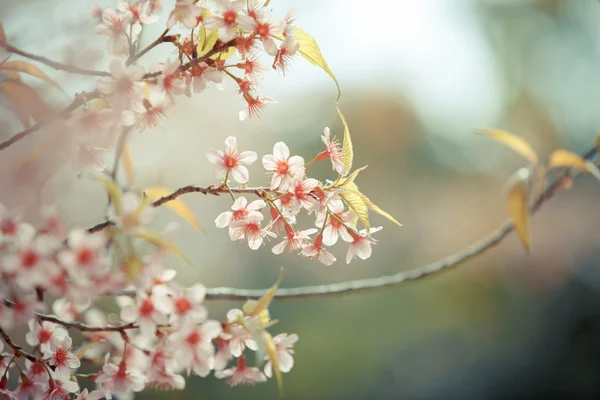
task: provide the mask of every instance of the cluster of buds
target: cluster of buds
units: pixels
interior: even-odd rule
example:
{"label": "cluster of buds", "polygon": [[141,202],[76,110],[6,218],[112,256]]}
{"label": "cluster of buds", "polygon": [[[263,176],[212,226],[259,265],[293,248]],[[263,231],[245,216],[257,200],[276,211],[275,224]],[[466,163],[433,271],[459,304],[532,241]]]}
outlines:
{"label": "cluster of buds", "polygon": [[[272,175],[270,186],[256,191],[259,199],[249,202],[243,195],[235,199],[230,211],[226,211],[219,215],[215,221],[216,226],[220,228],[228,228],[231,240],[247,240],[249,247],[255,251],[268,239],[272,239],[282,233],[285,239],[272,248],[273,254],[279,254],[285,251],[297,251],[303,256],[315,259],[326,265],[330,265],[337,260],[324,246],[334,246],[339,238],[349,243],[346,259],[347,264],[356,257],[363,259],[370,257],[372,244],[377,243],[369,234],[379,231],[381,227],[359,230],[355,227],[359,217],[353,211],[345,209],[345,204],[352,205],[350,201],[344,199],[343,192],[348,185],[352,184],[353,178],[340,178],[347,172],[342,159],[342,152],[338,141],[331,137],[330,128],[325,128],[322,140],[326,148],[306,164],[303,158],[297,155],[291,156],[288,146],[281,141],[274,145],[273,154],[263,156],[262,161],[265,170]],[[257,153],[250,151],[239,152],[236,137],[227,137],[224,150],[209,150],[206,155],[209,161],[215,165],[215,177],[225,179],[223,185],[227,186],[228,177],[245,186],[249,179],[248,167],[257,160]],[[337,181],[324,184],[306,174],[307,167],[317,160],[331,159],[333,170],[341,174]],[[301,211],[305,211],[309,215],[314,214],[316,228],[301,230],[293,228]],[[270,221],[263,226],[263,208],[269,211]]]}

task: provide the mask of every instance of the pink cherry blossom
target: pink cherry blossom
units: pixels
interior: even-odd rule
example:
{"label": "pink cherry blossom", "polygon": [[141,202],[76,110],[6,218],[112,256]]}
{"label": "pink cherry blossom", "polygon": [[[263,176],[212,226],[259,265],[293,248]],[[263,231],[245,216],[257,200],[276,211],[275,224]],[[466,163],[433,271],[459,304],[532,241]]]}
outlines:
{"label": "pink cherry blossom", "polygon": [[319,182],[313,178],[309,178],[302,180],[297,180],[293,186],[289,191],[293,194],[292,201],[292,205],[293,209],[299,211],[300,207],[302,207],[308,210],[312,208],[314,203],[317,201],[311,193],[318,185]]}
{"label": "pink cherry blossom", "polygon": [[179,70],[180,65],[179,60],[175,59],[173,60],[167,60],[164,64],[160,75],[157,80],[158,88],[160,91],[165,92],[165,95],[172,101],[174,96],[185,93],[186,87],[185,83]]}
{"label": "pink cherry blossom", "polygon": [[300,43],[295,42],[294,36],[287,36],[281,43],[279,47],[275,46],[273,41],[265,41],[264,45],[265,51],[268,55],[274,56],[273,68],[285,72],[294,55],[295,55],[300,47]]}
{"label": "pink cherry blossom", "polygon": [[173,284],[171,285],[171,299],[173,303],[173,310],[171,318],[176,325],[180,325],[186,321],[190,321],[197,323],[204,321],[206,318],[208,313],[206,309],[202,304],[206,294],[206,287],[201,284],[197,284],[185,289]]}
{"label": "pink cherry blossom", "polygon": [[332,265],[337,259],[328,251],[322,247],[323,237],[322,233],[316,237],[313,243],[306,246],[302,249],[301,254],[307,257],[313,258],[326,265]]}
{"label": "pink cherry blossom", "polygon": [[[279,365],[279,370],[284,373],[290,372],[294,364],[293,354],[294,354],[293,346],[299,339],[297,334],[293,334],[281,333],[272,338],[276,348]],[[272,362],[269,360],[266,364],[264,370],[266,376],[270,378],[272,375]]]}
{"label": "pink cherry blossom", "polygon": [[266,377],[257,367],[247,367],[244,357],[238,358],[236,367],[231,368],[215,372],[215,377],[219,379],[225,379],[230,386],[245,385],[254,385],[254,384],[266,381]]}
{"label": "pink cherry blossom", "polygon": [[281,254],[284,250],[290,251],[302,249],[307,245],[310,240],[310,235],[318,231],[313,228],[307,230],[299,231],[295,231],[290,227],[286,227],[286,231],[287,235],[284,241],[283,241],[272,248],[272,252],[275,254]]}
{"label": "pink cherry blossom", "polygon": [[93,390],[92,392],[88,392],[88,389],[86,388],[77,395],[74,399],[75,400],[99,400],[103,398],[104,396],[104,392],[100,390]]}
{"label": "pink cherry blossom", "polygon": [[[129,35],[129,27],[133,21],[133,14],[130,12],[119,13],[113,9],[107,8],[102,13],[102,23],[96,27],[96,33],[104,36],[108,36],[109,40],[107,44],[107,48],[110,53],[117,54],[126,54],[129,49],[129,43],[126,34]],[[141,26],[138,24],[134,24],[132,33],[134,34],[132,39],[136,38],[141,31]]]}
{"label": "pink cherry blossom", "polygon": [[277,188],[281,191],[287,191],[295,184],[296,180],[304,178],[304,159],[299,156],[294,156],[290,157],[289,147],[283,142],[277,142],[273,149],[273,155],[265,155],[262,160],[264,168],[273,174],[270,187],[273,190]]}
{"label": "pink cherry blossom", "polygon": [[245,93],[244,98],[247,104],[247,106],[239,112],[239,118],[242,122],[247,119],[256,117],[266,108],[268,103],[278,103],[275,99],[265,96],[261,97],[255,96],[254,97],[249,94]]}
{"label": "pink cherry blossom", "polygon": [[40,346],[43,352],[45,349],[49,350],[49,346],[52,339],[55,337],[62,340],[67,336],[67,332],[61,327],[49,321],[42,321],[41,323],[36,319],[32,319],[28,321],[29,331],[25,336],[26,341],[31,347]]}
{"label": "pink cherry blossom", "polygon": [[126,322],[137,322],[141,334],[147,336],[154,336],[156,330],[159,325],[166,325],[168,322],[167,314],[171,312],[173,308],[173,304],[169,300],[164,292],[155,286],[150,295],[142,291],[138,291],[135,299],[136,303],[125,306],[121,311],[120,316]]}
{"label": "pink cherry blossom", "polygon": [[368,234],[366,230],[362,230],[358,233],[351,231],[350,233],[353,239],[352,243],[351,243],[347,253],[346,261],[349,265],[353,258],[357,257],[365,260],[371,256],[372,250],[372,245],[378,242],[375,239],[371,238],[370,235],[383,229],[382,227],[376,227],[370,229]]}
{"label": "pink cherry blossom", "polygon": [[254,351],[258,350],[258,345],[252,336],[251,332],[245,327],[243,323],[246,318],[245,318],[242,310],[238,309],[233,309],[227,312],[227,323],[223,331],[222,338],[228,342],[228,347],[233,357],[240,357],[246,347]]}
{"label": "pink cherry blossom", "polygon": [[48,388],[42,395],[41,400],[63,400],[70,397],[68,393],[73,393],[79,389],[79,385],[75,382],[71,381],[61,381],[53,379],[50,379]]}
{"label": "pink cherry blossom", "polygon": [[191,323],[186,324],[173,333],[169,338],[175,351],[177,364],[182,368],[186,369],[188,374],[192,372],[197,375],[204,377],[207,376],[214,367],[214,346],[211,342],[220,335],[222,331],[221,325],[218,321],[208,320],[200,325],[196,325]]}
{"label": "pink cherry blossom", "polygon": [[182,25],[189,29],[193,28],[197,26],[202,13],[202,9],[191,2],[187,0],[177,0],[176,4],[167,21],[167,28],[170,29],[178,22],[182,23]]}
{"label": "pink cherry blossom", "polygon": [[348,227],[353,226],[357,218],[355,214],[349,211],[344,211],[344,203],[340,200],[336,199],[330,201],[328,205],[328,209],[335,217],[330,216],[317,218],[315,225],[320,228],[322,227],[326,217],[325,226],[323,233],[323,243],[327,246],[331,246],[337,243],[338,238],[340,237],[347,242],[352,242],[353,240],[352,236],[348,233]]}
{"label": "pink cherry blossom", "polygon": [[162,391],[173,390],[183,390],[185,387],[185,379],[180,375],[174,373],[175,366],[176,362],[174,357],[175,353],[165,345],[165,341],[160,341],[156,348],[156,349],[150,358],[150,366],[147,387]]}
{"label": "pink cherry blossom", "polygon": [[206,152],[206,156],[209,162],[215,164],[215,178],[223,178],[230,174],[234,180],[240,183],[246,183],[249,178],[249,173],[247,167],[254,163],[257,158],[257,154],[252,151],[247,151],[239,152],[237,145],[237,141],[235,137],[231,136],[225,140],[225,151],[211,149]]}
{"label": "pink cherry blossom", "polygon": [[135,65],[126,66],[125,61],[119,58],[117,58],[111,61],[109,68],[112,76],[106,76],[99,78],[96,84],[97,89],[102,93],[109,96],[109,103],[115,107],[120,108],[127,108],[140,101],[143,97],[143,90],[140,82],[144,75],[144,70],[142,67]]}
{"label": "pink cherry blossom", "polygon": [[231,240],[239,240],[247,238],[250,249],[256,250],[262,245],[264,236],[273,236],[275,235],[267,230],[261,228],[261,223],[264,217],[260,212],[254,211],[250,211],[246,219],[235,221],[230,224],[230,236]]}
{"label": "pink cherry blossom", "polygon": [[204,27],[211,30],[218,29],[218,38],[223,42],[228,42],[234,38],[234,28],[237,24],[238,13],[241,11],[245,4],[245,0],[235,0],[230,2],[229,0],[220,0],[217,6],[219,10],[219,14],[206,18],[203,22]]}
{"label": "pink cherry blossom", "polygon": [[[43,393],[46,389],[45,384],[31,380],[26,375],[22,375],[18,386],[14,391],[15,396],[19,400],[24,400],[32,398],[35,399],[41,398]],[[47,379],[43,382],[46,383]]]}
{"label": "pink cherry blossom", "polygon": [[199,93],[205,90],[208,86],[210,82],[216,83],[218,84],[222,82],[224,78],[224,73],[218,69],[208,66],[206,63],[202,62],[191,67],[184,77],[189,93],[188,95],[191,95],[191,89],[195,93]]}
{"label": "pink cherry blossom", "polygon": [[79,359],[71,352],[72,340],[68,335],[61,340],[55,336],[51,339],[48,348],[42,348],[45,357],[49,359],[49,364],[55,367],[54,371],[56,378],[65,381],[69,379],[71,375],[71,369],[77,369],[81,364]]}
{"label": "pink cherry blossom", "polygon": [[327,126],[324,130],[324,135],[321,136],[323,143],[325,144],[326,150],[321,153],[316,157],[321,160],[329,158],[332,163],[333,170],[337,171],[340,175],[344,175],[347,172],[342,159],[343,155],[340,145],[339,141],[335,138],[331,138],[330,130]]}
{"label": "pink cherry blossom", "polygon": [[126,192],[121,197],[121,201],[119,205],[111,204],[107,210],[108,218],[116,224],[120,228],[129,233],[134,233],[139,231],[152,222],[156,213],[155,209],[147,205],[139,194],[132,192]]}
{"label": "pink cherry blossom", "polygon": [[265,52],[269,48],[276,48],[276,45],[273,39],[273,36],[280,35],[285,31],[285,21],[281,20],[273,21],[269,19],[269,13],[265,10],[255,14],[254,18],[249,15],[239,15],[238,20],[239,26],[243,29],[250,32],[261,40],[265,47]]}
{"label": "pink cherry blossom", "polygon": [[228,227],[232,222],[247,219],[249,212],[255,211],[259,211],[267,205],[262,199],[255,200],[249,204],[245,196],[241,196],[236,199],[231,208],[232,211],[226,211],[222,213],[216,218],[215,223],[217,227],[221,228]]}
{"label": "pink cherry blossom", "polygon": [[104,396],[109,400],[113,399],[113,394],[119,397],[126,397],[130,396],[132,392],[139,392],[144,389],[146,380],[140,372],[132,368],[128,368],[126,363],[122,360],[118,365],[107,361],[104,365],[101,371],[96,378],[95,381],[99,388],[104,391]]}

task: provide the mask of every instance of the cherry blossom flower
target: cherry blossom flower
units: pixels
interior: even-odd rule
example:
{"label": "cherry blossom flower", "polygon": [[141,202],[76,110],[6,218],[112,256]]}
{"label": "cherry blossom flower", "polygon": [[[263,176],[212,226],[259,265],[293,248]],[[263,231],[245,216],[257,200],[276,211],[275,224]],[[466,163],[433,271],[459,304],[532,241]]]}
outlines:
{"label": "cherry blossom flower", "polygon": [[258,345],[252,336],[251,332],[242,324],[245,320],[243,311],[239,309],[233,309],[227,312],[227,323],[224,328],[222,338],[227,341],[229,350],[230,350],[232,356],[236,357],[240,357],[246,347],[254,351],[258,350]]}
{"label": "cherry blossom flower", "polygon": [[273,21],[269,20],[268,12],[265,10],[255,15],[255,18],[249,15],[242,15],[238,16],[238,22],[240,27],[245,30],[251,32],[259,38],[263,42],[266,52],[268,48],[276,48],[276,45],[272,36],[281,35],[285,29],[285,21],[281,20]]}
{"label": "cherry blossom flower", "polygon": [[165,93],[168,98],[172,100],[174,96],[184,93],[186,89],[185,83],[179,70],[180,65],[179,60],[176,59],[172,60],[167,60],[164,64],[160,75],[157,80],[159,90]]}
{"label": "cherry blossom flower", "polygon": [[287,36],[281,43],[278,49],[273,40],[265,41],[264,45],[266,53],[274,57],[273,68],[285,72],[287,68],[289,63],[300,47],[300,43],[295,41],[294,36]]}
{"label": "cherry blossom flower", "polygon": [[214,346],[211,342],[220,335],[222,331],[221,325],[218,321],[208,320],[200,325],[196,325],[192,323],[187,323],[174,333],[169,338],[176,352],[176,359],[179,366],[187,370],[188,374],[192,372],[197,375],[203,377],[207,376],[214,367]]}
{"label": "cherry blossom flower", "polygon": [[71,369],[79,368],[81,364],[79,359],[71,352],[72,340],[67,334],[62,341],[55,336],[51,338],[48,348],[42,348],[44,357],[49,358],[49,364],[56,367],[54,371],[56,378],[66,382],[71,377]]}
{"label": "cherry blossom flower", "polygon": [[310,240],[310,235],[318,231],[313,228],[307,230],[299,231],[295,231],[290,227],[286,225],[286,231],[287,235],[284,241],[283,241],[272,248],[272,252],[275,254],[281,254],[284,250],[291,251],[304,248]]}
{"label": "cherry blossom flower", "polygon": [[88,392],[88,389],[86,388],[77,395],[74,399],[75,400],[99,400],[103,398],[104,396],[104,392],[100,390],[93,390],[92,392]]}
{"label": "cherry blossom flower", "polygon": [[224,339],[222,336],[215,338],[216,344],[217,342],[218,347],[217,351],[215,355],[215,362],[214,369],[217,371],[225,369],[229,361],[232,357],[231,351],[229,347],[229,341]]}
{"label": "cherry blossom flower", "polygon": [[170,102],[163,101],[152,104],[148,99],[143,99],[141,102],[134,105],[134,109],[139,115],[134,125],[140,133],[149,128],[158,127],[160,120],[165,114],[166,110],[170,107]]}
{"label": "cherry blossom flower", "polygon": [[159,390],[183,390],[185,387],[185,379],[180,375],[174,373],[173,371],[176,363],[174,358],[175,354],[169,347],[165,345],[165,341],[163,339],[156,347],[156,349],[150,358],[149,376],[148,379],[147,387]]}
{"label": "cherry blossom flower", "polygon": [[111,61],[109,68],[112,76],[106,76],[99,78],[96,84],[97,89],[103,94],[108,95],[110,104],[119,108],[127,108],[141,100],[143,97],[143,90],[139,81],[144,77],[144,70],[142,67],[135,65],[126,66],[124,59],[117,58]]}
{"label": "cherry blossom flower", "polygon": [[249,204],[245,196],[241,196],[236,199],[231,208],[232,211],[226,211],[222,213],[216,218],[215,223],[218,228],[224,228],[229,226],[232,222],[246,219],[251,211],[259,211],[267,205],[262,199],[255,200]]}
{"label": "cherry blossom flower", "polygon": [[50,379],[48,388],[42,395],[41,400],[63,400],[70,397],[69,394],[78,391],[79,387],[77,383],[72,381],[61,381],[53,379]]}
{"label": "cherry blossom flower", "polygon": [[80,229],[75,229],[70,232],[67,240],[68,248],[59,253],[59,260],[64,265],[74,274],[81,274],[81,270],[88,270],[96,266],[100,263],[107,263],[106,255],[104,251],[106,243],[106,238],[103,233],[88,233],[84,230]]}
{"label": "cherry blossom flower", "polygon": [[40,382],[36,382],[30,379],[25,375],[21,375],[19,383],[17,387],[14,391],[17,399],[22,400],[31,399],[29,398],[37,399],[41,397],[43,392],[46,390],[45,386]]}
{"label": "cherry blossom flower", "polygon": [[262,160],[264,168],[268,171],[273,173],[270,188],[273,190],[277,188],[281,191],[286,191],[293,187],[295,181],[304,177],[304,159],[299,156],[290,156],[289,148],[287,146],[284,142],[277,142],[274,146],[273,151],[273,155],[265,155]]}
{"label": "cherry blossom flower", "polygon": [[380,231],[383,227],[376,227],[370,229],[369,233],[364,229],[357,233],[353,231],[350,231],[350,235],[352,236],[353,240],[348,250],[346,260],[349,265],[353,258],[357,257],[365,260],[371,256],[372,250],[371,246],[377,242],[376,240],[370,237],[371,234]]}
{"label": "cherry blossom flower", "polygon": [[138,322],[140,334],[147,336],[154,336],[156,330],[159,325],[166,325],[168,322],[167,314],[171,312],[173,308],[173,303],[167,298],[165,293],[156,286],[150,295],[142,291],[138,291],[136,295],[136,303],[125,306],[121,311],[120,316],[126,322]]}
{"label": "cherry blossom flower", "polygon": [[201,284],[197,284],[185,289],[172,284],[171,291],[171,298],[173,305],[172,319],[176,325],[180,325],[186,321],[190,321],[196,323],[203,322],[206,318],[208,313],[205,307],[201,304],[206,296],[206,287]]}
{"label": "cherry blossom flower", "polygon": [[145,383],[146,381],[143,375],[137,370],[127,367],[126,363],[122,360],[118,365],[113,363],[109,363],[107,359],[101,371],[96,378],[95,381],[99,388],[104,391],[104,396],[110,400],[113,398],[113,394],[119,398],[122,397],[129,397],[132,392],[139,392],[144,389]]}
{"label": "cherry blossom flower", "polygon": [[[279,370],[284,373],[290,372],[294,364],[294,360],[292,356],[294,354],[293,345],[299,340],[298,335],[294,334],[281,333],[272,338],[276,348],[278,361],[279,361]],[[266,364],[264,370],[266,376],[270,378],[272,377],[272,362],[269,360]]]}
{"label": "cherry blossom flower", "polygon": [[222,82],[224,77],[224,73],[217,69],[209,66],[205,63],[200,63],[193,66],[189,69],[189,73],[185,75],[186,84],[189,90],[190,85],[194,93],[199,93],[205,90],[208,86],[210,81],[217,84]]}
{"label": "cherry blossom flower", "polygon": [[314,196],[311,195],[311,193],[318,185],[319,181],[313,178],[309,178],[304,180],[297,180],[294,185],[289,191],[294,194],[291,199],[292,203],[292,209],[298,211],[302,207],[308,210],[312,208],[314,203],[317,201]]}
{"label": "cherry blossom flower", "polygon": [[211,30],[218,29],[218,38],[223,42],[228,42],[234,38],[234,32],[233,28],[237,25],[237,20],[238,14],[244,6],[245,2],[244,0],[235,0],[230,2],[229,0],[220,0],[217,6],[221,15],[216,15],[206,18],[203,22],[204,27]]}
{"label": "cherry blossom flower", "polygon": [[156,210],[145,203],[140,195],[133,192],[126,192],[121,197],[121,201],[119,205],[111,204],[107,210],[108,218],[112,221],[119,227],[125,231],[130,233],[134,233],[139,231],[152,222],[156,214]]}
{"label": "cherry blossom flower", "polygon": [[340,175],[344,175],[347,172],[342,160],[343,154],[340,145],[339,141],[335,138],[331,138],[330,130],[327,126],[324,130],[324,135],[321,136],[323,143],[325,144],[326,150],[318,154],[317,158],[321,160],[329,158],[332,163],[333,170],[337,171]]}
{"label": "cherry blossom flower", "polygon": [[41,346],[42,351],[49,350],[49,346],[52,339],[55,337],[62,341],[68,335],[65,329],[49,321],[38,322],[35,318],[28,321],[29,331],[25,336],[26,341],[31,347]]}
{"label": "cherry blossom flower", "polygon": [[316,259],[320,262],[328,266],[333,264],[337,259],[328,251],[322,247],[323,237],[322,233],[315,238],[313,243],[306,246],[302,249],[301,254],[304,256]]}
{"label": "cherry blossom flower", "polygon": [[[126,34],[129,34],[129,27],[133,20],[133,14],[130,12],[119,13],[113,9],[107,8],[102,13],[102,23],[96,27],[96,33],[104,36],[108,36],[109,40],[107,44],[107,48],[110,53],[119,54],[126,54],[129,49],[129,43]],[[141,26],[138,24],[133,24],[133,34],[132,41],[141,31]]]}
{"label": "cherry blossom flower", "polygon": [[201,8],[187,0],[177,0],[176,4],[167,21],[167,28],[170,29],[178,22],[181,22],[186,28],[190,29],[195,27],[198,25],[202,12]]}
{"label": "cherry blossom flower", "polygon": [[146,24],[151,24],[158,21],[160,12],[162,8],[155,0],[153,5],[150,1],[142,0],[118,0],[117,7],[121,12],[130,12],[133,16],[133,20],[139,23]]}
{"label": "cherry blossom flower", "polygon": [[38,302],[35,293],[29,293],[29,294],[20,296],[20,297],[14,299],[14,303],[12,307],[12,322],[8,324],[17,327],[25,324],[33,317],[35,312],[43,311],[44,307],[43,303]]}
{"label": "cherry blossom flower", "polygon": [[215,377],[219,379],[225,379],[228,384],[233,387],[241,384],[244,385],[254,385],[254,384],[266,381],[266,377],[257,367],[247,367],[244,357],[238,358],[236,367],[231,368],[215,372]]}
{"label": "cherry blossom flower", "polygon": [[210,149],[206,152],[206,156],[209,162],[215,164],[215,178],[222,178],[230,174],[234,180],[242,184],[247,182],[249,178],[249,173],[247,167],[254,163],[257,158],[257,154],[252,151],[247,151],[239,152],[237,145],[237,141],[235,137],[231,136],[225,140],[225,151]]}
{"label": "cherry blossom flower", "polygon": [[357,216],[352,212],[348,211],[344,211],[344,203],[340,200],[336,199],[330,201],[328,205],[328,209],[335,217],[322,215],[322,217],[318,217],[315,224],[320,229],[325,221],[325,227],[323,231],[323,243],[327,246],[331,246],[337,243],[338,238],[340,237],[347,242],[352,242],[353,240],[352,236],[348,233],[348,226],[354,226]]}
{"label": "cherry blossom flower", "polygon": [[243,109],[239,112],[239,118],[241,121],[258,116],[262,110],[266,108],[268,103],[276,103],[278,102],[274,99],[266,96],[262,97],[254,97],[249,94],[245,94],[244,99],[248,105]]}
{"label": "cherry blossom flower", "polygon": [[235,221],[230,224],[230,236],[231,240],[239,240],[247,238],[250,249],[257,250],[262,245],[263,239],[266,235],[273,236],[275,235],[261,228],[261,223],[264,217],[260,212],[254,211],[250,211],[246,219]]}
{"label": "cherry blossom flower", "polygon": [[242,61],[235,66],[241,69],[245,72],[245,78],[255,79],[261,76],[266,69],[264,65],[255,57],[249,56]]}

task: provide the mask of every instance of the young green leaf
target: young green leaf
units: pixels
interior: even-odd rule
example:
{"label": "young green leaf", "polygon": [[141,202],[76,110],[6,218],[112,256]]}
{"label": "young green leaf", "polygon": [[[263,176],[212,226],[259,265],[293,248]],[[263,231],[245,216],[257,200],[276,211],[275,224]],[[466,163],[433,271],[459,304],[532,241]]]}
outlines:
{"label": "young green leaf", "polygon": [[342,160],[347,174],[351,170],[353,162],[353,148],[348,125],[344,116],[338,106],[337,110],[344,127],[344,136],[343,145]]}
{"label": "young green leaf", "polygon": [[362,167],[357,169],[348,176],[345,178],[340,179],[331,186],[333,188],[340,188],[344,186],[354,182],[354,181],[360,172],[367,168],[367,166]]}
{"label": "young green leaf", "polygon": [[523,139],[519,137],[513,135],[507,132],[502,130],[492,129],[483,129],[479,132],[490,137],[505,145],[523,156],[531,162],[532,164],[537,165],[539,160],[537,154],[529,144]]}
{"label": "young green leaf", "polygon": [[350,182],[342,192],[340,192],[340,196],[350,209],[354,211],[361,221],[366,229],[369,230],[370,229],[368,212],[368,208],[358,190],[354,184]]}
{"label": "young green leaf", "polygon": [[341,94],[341,90],[337,79],[326,62],[316,41],[313,37],[301,29],[296,27],[295,30],[295,39],[300,45],[299,51],[303,57],[314,65],[322,68],[326,72],[327,72],[334,81],[337,87],[338,93],[336,101],[339,101]]}
{"label": "young green leaf", "polygon": [[[196,219],[192,212],[185,204],[181,199],[176,198],[163,204],[170,209],[175,212],[193,227],[199,230],[204,230],[200,223]],[[157,186],[155,187],[151,187],[144,189],[144,191],[149,200],[153,201],[157,200],[162,197],[169,195],[172,191],[166,188]]]}

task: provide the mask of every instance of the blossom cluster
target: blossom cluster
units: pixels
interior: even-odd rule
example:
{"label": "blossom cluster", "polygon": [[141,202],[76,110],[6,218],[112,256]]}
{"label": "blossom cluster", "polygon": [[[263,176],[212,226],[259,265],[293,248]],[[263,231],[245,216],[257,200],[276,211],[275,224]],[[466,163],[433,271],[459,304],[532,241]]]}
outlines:
{"label": "blossom cluster", "polygon": [[[278,372],[289,372],[293,365],[293,346],[298,338],[295,334],[281,334],[271,337],[267,330],[276,322],[270,320],[267,307],[270,300],[248,301],[243,308],[229,311],[223,321],[211,320],[203,303],[207,289],[200,283],[185,289],[174,280],[176,272],[165,267],[164,249],[160,247],[155,253],[142,255],[139,242],[152,236],[145,226],[152,221],[153,211],[140,195],[127,192],[114,200],[108,212],[112,226],[105,231],[93,233],[77,229],[67,231],[56,211],[44,210],[45,222],[37,229],[0,205],[0,294],[3,300],[0,304],[0,332],[5,341],[10,330],[28,325],[25,341],[33,351],[23,353],[24,344],[7,341],[8,349],[0,343],[0,363],[0,397],[11,399],[65,399],[72,395],[74,399],[128,398],[145,388],[180,390],[185,387],[185,376],[194,375],[205,377],[212,373],[233,385],[263,382],[273,375],[274,367]],[[113,296],[120,311],[118,315],[99,309],[97,300],[104,296]],[[258,352],[265,360],[264,370],[246,364],[248,351]],[[99,367],[97,371],[83,376],[77,372],[84,359]],[[95,390],[80,389],[79,379],[90,379]],[[83,340],[75,346],[70,334],[75,329],[83,335]],[[53,314],[45,314],[45,299],[55,299],[51,307]],[[16,386],[9,387],[9,376],[16,373]],[[269,354],[261,350],[266,347],[273,349]]]}
{"label": "blossom cluster", "polygon": [[[301,156],[295,155],[291,156],[288,146],[282,141],[274,144],[273,153],[263,156],[262,163],[267,173],[272,174],[270,186],[256,192],[260,198],[249,203],[247,197],[241,196],[235,199],[230,211],[223,212],[215,220],[216,227],[229,229],[230,240],[247,240],[249,247],[256,251],[266,240],[276,238],[279,233],[285,238],[271,249],[274,254],[280,254],[285,251],[297,251],[303,256],[315,259],[326,265],[332,265],[337,258],[324,247],[336,245],[339,238],[349,243],[346,259],[347,264],[356,257],[366,259],[370,257],[373,244],[377,242],[370,235],[382,229],[381,227],[360,230],[356,229],[357,215],[350,209],[346,209],[341,193],[348,181],[341,185],[337,182],[325,184],[307,176],[306,169],[313,161],[330,159],[334,171],[342,176],[346,173],[339,142],[332,137],[329,128],[325,128],[322,138],[325,149],[307,164]],[[224,150],[209,149],[206,154],[208,160],[215,165],[215,177],[224,179],[225,186],[230,175],[237,183],[247,185],[249,178],[248,167],[257,160],[257,153],[250,151],[238,151],[236,137],[227,137]],[[314,214],[316,228],[297,230],[294,226],[301,211],[305,211],[309,215]],[[263,209],[268,210],[270,221],[263,226]]]}

